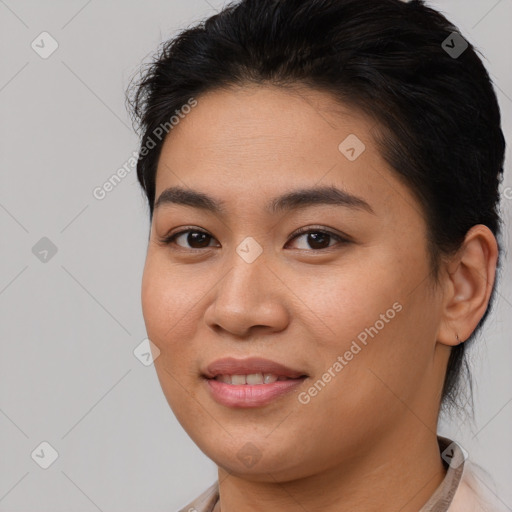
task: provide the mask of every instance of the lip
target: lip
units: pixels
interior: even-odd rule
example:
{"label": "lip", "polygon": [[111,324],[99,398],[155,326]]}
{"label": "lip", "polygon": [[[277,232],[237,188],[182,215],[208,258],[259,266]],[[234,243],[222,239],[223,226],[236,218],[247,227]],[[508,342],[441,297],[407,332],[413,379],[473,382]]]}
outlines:
{"label": "lip", "polygon": [[[308,376],[303,372],[267,359],[253,357],[245,359],[225,358],[217,360],[207,366],[203,373],[209,392],[215,401],[224,406],[246,408],[261,407],[291,392],[303,383]],[[280,376],[286,376],[290,380],[282,380],[267,384],[248,385],[250,384],[237,385],[229,384],[215,380],[215,376],[224,374],[233,375],[251,374],[252,373],[270,373]]]}
{"label": "lip", "polygon": [[[294,379],[304,376],[307,376],[305,372],[296,369],[290,368],[284,365],[271,360],[255,357],[240,359],[229,357],[216,360],[208,365],[203,372],[204,376],[209,379],[213,379],[218,375],[226,374],[227,375],[244,375],[254,373],[269,373]],[[269,387],[269,384],[264,385]]]}

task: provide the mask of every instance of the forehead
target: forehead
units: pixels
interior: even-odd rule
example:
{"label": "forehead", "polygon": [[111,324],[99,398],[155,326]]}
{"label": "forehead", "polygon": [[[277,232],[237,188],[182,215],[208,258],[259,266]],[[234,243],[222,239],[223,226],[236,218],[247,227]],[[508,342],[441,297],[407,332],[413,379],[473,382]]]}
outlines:
{"label": "forehead", "polygon": [[381,156],[373,139],[375,122],[362,114],[336,101],[328,94],[310,89],[295,90],[291,91],[271,86],[250,86],[246,87],[212,91],[197,98],[197,105],[175,125],[164,141],[158,164],[156,183],[156,199],[166,188],[177,185],[201,191],[230,203],[246,204],[263,201],[267,205],[268,199],[288,190],[316,186],[336,186],[375,204],[375,209],[386,207],[417,208],[409,190],[399,181]]}

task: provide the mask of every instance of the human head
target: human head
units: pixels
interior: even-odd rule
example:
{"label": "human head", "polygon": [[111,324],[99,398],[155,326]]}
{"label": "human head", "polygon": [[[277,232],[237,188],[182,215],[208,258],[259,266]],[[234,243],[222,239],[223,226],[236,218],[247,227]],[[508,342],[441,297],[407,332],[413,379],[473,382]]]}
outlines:
{"label": "human head", "polygon": [[[471,43],[459,57],[453,59],[440,45],[456,28],[439,13],[416,0],[406,3],[396,0],[361,2],[354,0],[320,0],[312,2],[263,0],[248,0],[227,7],[204,23],[183,31],[178,37],[164,43],[156,62],[151,64],[139,84],[131,107],[142,131],[141,148],[153,140],[156,146],[138,161],[137,174],[148,200],[151,219],[154,205],[156,169],[164,139],[155,137],[155,132],[194,98],[206,92],[232,85],[268,83],[284,87],[300,84],[327,92],[374,118],[379,127],[374,133],[384,158],[418,199],[426,218],[433,279],[437,278],[440,259],[458,249],[470,226],[483,223],[498,237],[501,230],[497,207],[499,196],[498,187],[503,170],[504,144],[497,101],[487,72]],[[452,348],[443,394],[445,405],[454,404],[464,367],[465,350],[481,329],[494,300],[495,286],[488,309],[469,339]]]}
{"label": "human head", "polygon": [[[498,186],[502,171],[504,144],[498,106],[488,75],[471,46],[455,59],[441,47],[455,28],[421,2],[329,0],[314,2],[245,0],[165,44],[138,87],[133,108],[143,130],[142,146],[151,149],[139,160],[137,172],[149,202],[152,227],[143,283],[143,309],[149,336],[162,350],[155,364],[165,394],[179,421],[204,452],[230,471],[251,471],[258,478],[272,467],[281,479],[306,477],[304,466],[319,472],[342,458],[353,460],[366,441],[376,442],[408,419],[401,405],[423,392],[452,400],[466,345],[481,326],[489,310],[487,299],[478,321],[456,346],[445,324],[438,346],[450,347],[443,386],[437,389],[442,352],[428,345],[439,327],[445,291],[453,284],[445,275],[474,225],[499,235]],[[404,310],[378,333],[378,341],[363,349],[327,388],[302,409],[283,407],[288,419],[268,438],[282,411],[268,407],[262,416],[246,411],[237,414],[211,404],[199,380],[199,368],[219,355],[261,354],[281,359],[289,355],[292,363],[318,379],[333,364],[336,351],[347,352],[351,338],[396,304]],[[356,241],[334,259],[309,267],[291,257],[284,266],[274,245],[302,223],[278,217],[274,224],[258,212],[267,198],[302,184],[308,187],[325,179],[362,194],[379,213],[380,224],[348,215],[343,224]],[[166,187],[181,185],[227,201],[230,213],[223,222],[182,209],[170,213],[155,212],[155,201]],[[178,221],[203,227],[225,246],[197,258],[171,252],[161,239]],[[236,465],[242,439],[253,442],[265,452],[265,464],[253,470]],[[244,236],[253,236],[263,249],[262,258],[244,266],[234,249]],[[336,148],[348,133],[357,133],[367,146],[365,152],[351,163]],[[180,119],[162,140],[154,135],[175,116]],[[317,222],[335,223],[330,212],[324,209]],[[338,159],[336,177],[327,173],[335,152]],[[345,421],[346,439],[336,426]],[[307,444],[308,432],[318,441]],[[292,453],[294,443],[303,447]]]}

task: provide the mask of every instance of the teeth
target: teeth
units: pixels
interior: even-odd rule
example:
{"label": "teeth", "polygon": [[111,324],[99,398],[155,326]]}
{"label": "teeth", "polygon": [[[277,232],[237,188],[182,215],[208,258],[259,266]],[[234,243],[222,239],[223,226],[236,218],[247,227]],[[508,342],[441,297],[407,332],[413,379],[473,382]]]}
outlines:
{"label": "teeth", "polygon": [[263,379],[264,383],[266,384],[274,382],[279,379],[277,377],[277,376],[271,374],[265,373]]}
{"label": "teeth", "polygon": [[231,378],[231,383],[234,385],[239,385],[246,384],[246,376],[244,375],[232,375]]}
{"label": "teeth", "polygon": [[275,382],[279,380],[286,380],[289,378],[282,376],[278,376],[273,374],[265,373],[253,373],[255,374],[241,375],[217,375],[214,379],[228,384],[237,385],[242,385],[247,384],[252,385],[265,384],[269,384]]}
{"label": "teeth", "polygon": [[246,383],[250,385],[263,384],[263,375],[260,373],[256,373],[254,374],[250,374],[246,376]]}

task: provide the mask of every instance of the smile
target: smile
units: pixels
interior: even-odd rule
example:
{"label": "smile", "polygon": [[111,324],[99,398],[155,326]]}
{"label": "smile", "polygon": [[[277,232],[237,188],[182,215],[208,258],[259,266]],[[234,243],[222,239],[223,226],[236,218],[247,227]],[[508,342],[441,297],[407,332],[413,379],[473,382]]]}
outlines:
{"label": "smile", "polygon": [[227,407],[240,408],[262,407],[277,399],[289,394],[303,383],[308,376],[305,372],[285,365],[275,361],[258,357],[239,359],[231,357],[226,357],[212,362],[202,370],[202,376],[206,385],[211,398],[218,403]]}
{"label": "smile", "polygon": [[247,385],[270,384],[277,381],[288,380],[291,378],[284,376],[279,376],[275,374],[267,373],[251,373],[253,374],[241,375],[231,375],[225,374],[216,376],[215,380],[228,384],[235,385]]}

